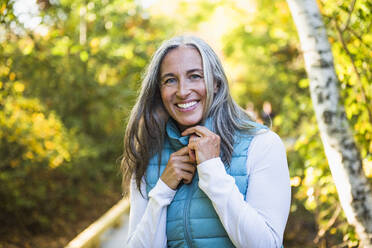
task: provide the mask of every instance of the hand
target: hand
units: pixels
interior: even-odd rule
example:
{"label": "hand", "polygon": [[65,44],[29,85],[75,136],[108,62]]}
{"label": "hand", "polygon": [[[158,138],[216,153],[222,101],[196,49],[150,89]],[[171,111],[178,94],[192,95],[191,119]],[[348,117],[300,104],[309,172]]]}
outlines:
{"label": "hand", "polygon": [[189,147],[184,147],[179,150],[171,154],[165,169],[160,177],[164,183],[165,183],[171,188],[175,191],[182,179],[185,184],[191,183],[193,177],[196,169],[194,162],[191,161],[189,155]]}
{"label": "hand", "polygon": [[191,137],[188,146],[189,149],[194,151],[195,153],[197,164],[199,164],[207,160],[220,156],[220,137],[205,127],[201,126],[195,126],[185,130],[182,134],[183,136],[193,134],[198,136],[199,138],[196,139]]}

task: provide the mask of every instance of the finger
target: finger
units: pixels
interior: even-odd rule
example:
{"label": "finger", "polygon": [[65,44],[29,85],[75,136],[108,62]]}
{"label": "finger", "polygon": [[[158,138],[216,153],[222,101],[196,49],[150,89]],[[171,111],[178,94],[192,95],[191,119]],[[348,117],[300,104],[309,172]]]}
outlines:
{"label": "finger", "polygon": [[[189,157],[191,162],[194,163],[196,162],[195,150],[189,149]],[[191,134],[189,138],[189,143],[197,142],[200,138],[200,137],[195,134]]]}
{"label": "finger", "polygon": [[188,146],[189,150],[190,150],[194,151],[194,154],[196,149],[197,150],[198,150],[198,146],[199,142],[189,142]]}
{"label": "finger", "polygon": [[201,138],[201,137],[195,134],[191,134],[189,138],[189,142],[195,142],[199,139]]}
{"label": "finger", "polygon": [[186,184],[187,184],[191,183],[193,178],[194,174],[193,174],[186,172],[182,174],[183,179],[182,181]]}
{"label": "finger", "polygon": [[177,151],[171,154],[177,156],[188,155],[188,147],[186,146]]}
{"label": "finger", "polygon": [[208,136],[210,135],[214,135],[214,133],[207,128],[202,126],[193,126],[195,127],[191,127],[183,131],[181,135],[184,136],[189,135],[194,133],[199,136],[202,137]]}
{"label": "finger", "polygon": [[178,168],[182,170],[184,172],[192,173],[193,175],[195,172],[196,168],[193,164],[187,163],[183,163],[179,165]]}
{"label": "finger", "polygon": [[[189,163],[193,163],[193,162],[190,157],[189,154],[189,152],[186,154],[188,155],[176,156],[175,160],[180,161],[178,162]],[[187,150],[189,151],[189,149]]]}

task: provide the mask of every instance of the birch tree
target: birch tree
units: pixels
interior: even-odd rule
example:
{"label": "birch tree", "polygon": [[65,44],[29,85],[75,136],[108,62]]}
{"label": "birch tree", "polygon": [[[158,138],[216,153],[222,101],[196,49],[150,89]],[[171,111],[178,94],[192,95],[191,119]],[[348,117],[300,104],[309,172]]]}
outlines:
{"label": "birch tree", "polygon": [[330,168],[338,193],[341,204],[349,223],[354,226],[363,246],[366,247],[372,247],[372,195],[371,188],[363,171],[361,157],[358,149],[355,143],[352,132],[348,124],[343,106],[339,101],[339,91],[338,86],[339,82],[334,69],[333,57],[322,18],[315,0],[287,0],[294,21],[297,28],[305,61],[305,66],[309,79],[311,96],[322,141]]}

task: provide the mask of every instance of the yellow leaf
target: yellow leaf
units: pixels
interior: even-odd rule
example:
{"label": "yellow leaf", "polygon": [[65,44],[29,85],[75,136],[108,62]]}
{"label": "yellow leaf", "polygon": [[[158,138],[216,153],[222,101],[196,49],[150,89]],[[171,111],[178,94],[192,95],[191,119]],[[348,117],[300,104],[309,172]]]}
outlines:
{"label": "yellow leaf", "polygon": [[47,150],[53,150],[55,147],[54,143],[50,141],[45,141],[44,144]]}
{"label": "yellow leaf", "polygon": [[292,187],[296,187],[300,185],[301,183],[301,178],[297,176],[294,177],[290,179],[290,183]]}
{"label": "yellow leaf", "polygon": [[25,87],[23,83],[16,82],[14,85],[14,90],[19,93],[22,93],[24,91]]}
{"label": "yellow leaf", "polygon": [[29,151],[25,154],[25,157],[28,159],[33,159],[34,157],[33,153]]}
{"label": "yellow leaf", "polygon": [[6,4],[4,3],[3,3],[0,9],[0,13],[3,14],[6,8]]}
{"label": "yellow leaf", "polygon": [[16,75],[14,72],[11,72],[9,75],[9,79],[12,81],[15,79]]}
{"label": "yellow leaf", "polygon": [[372,178],[372,160],[364,159],[363,162],[363,168],[366,175],[366,177],[371,178]]}
{"label": "yellow leaf", "polygon": [[51,162],[50,161],[50,166],[51,168],[55,168],[59,166],[63,161],[63,157],[62,156],[58,156],[54,158],[53,158]]}
{"label": "yellow leaf", "polygon": [[299,84],[300,88],[305,88],[309,87],[309,80],[307,79],[303,79],[299,81]]}
{"label": "yellow leaf", "polygon": [[86,62],[88,60],[89,56],[89,55],[86,51],[82,51],[80,54],[80,59],[84,62]]}
{"label": "yellow leaf", "polygon": [[93,38],[90,42],[91,49],[92,48],[97,48],[98,47],[100,43],[100,39],[98,38]]}

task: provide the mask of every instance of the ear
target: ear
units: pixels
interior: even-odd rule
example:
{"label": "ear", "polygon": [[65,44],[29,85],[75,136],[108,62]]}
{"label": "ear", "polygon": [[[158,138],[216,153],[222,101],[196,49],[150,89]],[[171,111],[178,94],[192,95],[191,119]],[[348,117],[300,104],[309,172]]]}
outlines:
{"label": "ear", "polygon": [[219,89],[219,86],[215,80],[213,84],[214,91],[215,95],[218,91]]}

